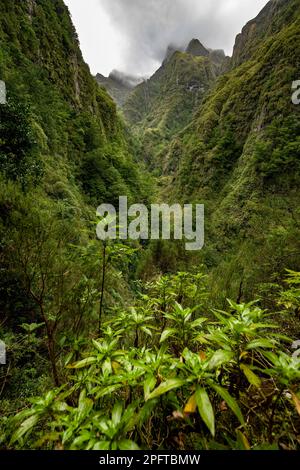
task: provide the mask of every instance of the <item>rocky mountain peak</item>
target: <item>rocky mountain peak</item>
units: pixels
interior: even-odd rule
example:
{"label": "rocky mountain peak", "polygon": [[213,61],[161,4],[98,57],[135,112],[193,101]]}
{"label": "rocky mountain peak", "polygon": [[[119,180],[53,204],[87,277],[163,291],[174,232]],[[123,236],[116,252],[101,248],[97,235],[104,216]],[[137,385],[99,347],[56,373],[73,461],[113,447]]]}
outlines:
{"label": "rocky mountain peak", "polygon": [[186,50],[186,52],[192,55],[197,56],[202,56],[207,57],[209,56],[209,52],[202,44],[198,39],[192,39],[189,44]]}

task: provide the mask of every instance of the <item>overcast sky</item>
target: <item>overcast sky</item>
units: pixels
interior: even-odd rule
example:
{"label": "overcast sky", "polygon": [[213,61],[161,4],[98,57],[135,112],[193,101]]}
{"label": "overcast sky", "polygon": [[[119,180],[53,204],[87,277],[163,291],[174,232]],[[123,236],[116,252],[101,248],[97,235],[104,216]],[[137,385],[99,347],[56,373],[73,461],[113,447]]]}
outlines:
{"label": "overcast sky", "polygon": [[159,66],[164,56],[168,44],[185,45],[195,36],[207,47],[218,49],[224,49],[227,54],[231,56],[235,38],[246,22],[255,17],[267,2],[267,0],[64,0],[71,12],[79,37],[84,58],[89,65],[93,74],[100,73],[107,76],[113,68],[129,74],[146,76],[152,74]]}

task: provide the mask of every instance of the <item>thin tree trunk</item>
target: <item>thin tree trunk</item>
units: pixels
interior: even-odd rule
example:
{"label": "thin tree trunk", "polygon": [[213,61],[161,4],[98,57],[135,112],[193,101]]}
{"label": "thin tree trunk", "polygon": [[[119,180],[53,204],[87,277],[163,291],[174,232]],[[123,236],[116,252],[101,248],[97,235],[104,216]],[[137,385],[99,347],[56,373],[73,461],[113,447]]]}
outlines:
{"label": "thin tree trunk", "polygon": [[106,250],[107,246],[105,241],[103,244],[103,258],[102,273],[102,277],[101,292],[100,299],[99,318],[99,325],[98,327],[99,335],[101,335],[102,322],[103,312],[103,308],[104,294],[105,286],[106,266]]}
{"label": "thin tree trunk", "polygon": [[48,353],[51,366],[54,383],[56,387],[60,386],[59,374],[58,373],[56,362],[55,346],[54,339],[54,332],[53,330],[44,316],[47,335],[47,341]]}
{"label": "thin tree trunk", "polygon": [[240,303],[243,297],[243,286],[244,280],[242,279],[240,283],[238,296],[237,299],[237,304],[241,304]]}
{"label": "thin tree trunk", "polygon": [[137,348],[138,348],[139,343],[139,339],[138,328],[136,328],[136,332],[135,336],[134,347]]}

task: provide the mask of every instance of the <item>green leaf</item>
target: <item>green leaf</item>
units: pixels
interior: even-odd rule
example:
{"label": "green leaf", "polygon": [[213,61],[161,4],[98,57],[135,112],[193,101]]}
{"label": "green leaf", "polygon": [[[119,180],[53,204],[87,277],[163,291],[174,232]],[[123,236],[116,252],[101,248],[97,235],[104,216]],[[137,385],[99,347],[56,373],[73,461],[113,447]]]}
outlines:
{"label": "green leaf", "polygon": [[96,398],[97,401],[98,399],[103,397],[107,395],[109,395],[113,393],[123,386],[123,384],[115,384],[117,385],[113,385],[102,388],[101,389],[97,394],[95,398]]}
{"label": "green leaf", "polygon": [[30,324],[24,323],[21,326],[21,328],[30,333],[32,333],[43,326],[44,326],[45,323],[39,323],[41,324],[33,323]]}
{"label": "green leaf", "polygon": [[247,366],[243,364],[241,365],[240,366],[241,371],[242,370],[250,384],[258,388],[262,387],[261,386],[261,381],[259,377]]}
{"label": "green leaf", "polygon": [[125,439],[121,441],[120,441],[118,446],[120,450],[125,451],[129,451],[140,450],[140,449],[136,443],[130,440],[125,440]]}
{"label": "green leaf", "polygon": [[244,450],[251,450],[251,447],[247,438],[239,429],[237,432],[237,441],[239,448],[239,449]]}
{"label": "green leaf", "polygon": [[99,451],[110,450],[110,442],[108,441],[100,441],[94,445],[93,450]]}
{"label": "green leaf", "polygon": [[160,396],[176,388],[178,388],[184,385],[185,381],[181,379],[171,379],[164,382],[148,396],[148,400],[159,397]]}
{"label": "green leaf", "polygon": [[160,343],[162,343],[168,339],[169,337],[173,336],[176,332],[176,330],[174,329],[165,329],[162,334],[160,339]]}
{"label": "green leaf", "polygon": [[72,369],[78,369],[83,368],[89,365],[93,364],[97,361],[96,357],[89,357],[87,358],[82,360],[78,362],[67,366],[67,368]]}
{"label": "green leaf", "polygon": [[212,369],[217,368],[225,363],[229,362],[234,358],[234,354],[232,351],[220,350],[219,350],[214,353],[209,362],[209,367]]}
{"label": "green leaf", "polygon": [[208,320],[203,318],[199,318],[195,320],[191,323],[191,327],[194,328],[196,328],[200,326],[202,326],[203,323],[207,321]]}
{"label": "green leaf", "polygon": [[103,376],[104,375],[110,375],[112,372],[112,365],[111,360],[112,359],[108,358],[103,362],[102,367]]}
{"label": "green leaf", "polygon": [[140,410],[137,417],[137,422],[139,426],[139,427],[147,421],[151,416],[157,404],[157,401],[159,400],[149,400],[151,401],[147,401]]}
{"label": "green leaf", "polygon": [[132,404],[125,409],[122,419],[123,424],[124,422],[123,433],[127,433],[133,430],[136,425],[138,414],[135,413],[135,406],[136,405]]}
{"label": "green leaf", "polygon": [[150,395],[156,384],[156,377],[155,377],[152,375],[148,375],[144,383],[144,393],[145,401],[147,401]]}
{"label": "green leaf", "polygon": [[215,435],[215,421],[214,412],[208,395],[205,389],[203,388],[197,387],[195,395],[197,404],[199,412],[201,417],[213,436]]}
{"label": "green leaf", "polygon": [[292,342],[293,344],[293,339],[292,339],[289,337],[285,335],[277,333],[273,333],[272,336],[277,339],[281,341],[283,341],[291,344]]}
{"label": "green leaf", "polygon": [[78,410],[78,422],[80,422],[89,414],[93,407],[93,401],[85,396],[85,394],[81,394],[80,396]]}
{"label": "green leaf", "polygon": [[68,429],[63,432],[62,437],[62,443],[64,444],[69,441],[72,437],[74,433],[74,429],[73,427],[69,427]]}
{"label": "green leaf", "polygon": [[261,338],[262,339],[257,339],[252,341],[249,343],[248,344],[246,348],[248,350],[256,349],[257,348],[261,348],[272,349],[274,346],[274,342],[271,341],[267,339]]}
{"label": "green leaf", "polygon": [[235,399],[222,387],[217,385],[212,382],[210,382],[210,384],[214,389],[223,399],[236,416],[242,425],[244,425],[245,424],[243,416],[238,404],[237,403]]}
{"label": "green leaf", "polygon": [[58,412],[60,413],[67,412],[72,410],[72,406],[71,408],[66,402],[62,401],[57,401],[53,403],[53,407],[52,407],[54,412]]}
{"label": "green leaf", "polygon": [[103,347],[102,343],[99,342],[93,339],[92,342],[94,346],[97,350],[98,352],[102,353],[103,351]]}
{"label": "green leaf", "polygon": [[15,442],[20,440],[23,436],[37,424],[40,418],[40,416],[36,414],[35,414],[24,421],[13,435],[11,440],[11,444],[15,443]]}
{"label": "green leaf", "polygon": [[141,329],[143,332],[149,336],[152,336],[152,333],[150,329],[144,326],[142,326]]}
{"label": "green leaf", "polygon": [[76,438],[74,440],[72,443],[72,448],[74,449],[79,446],[83,447],[82,446],[82,445],[91,439],[91,433],[87,431],[84,431],[83,434],[82,434]]}
{"label": "green leaf", "polygon": [[120,403],[116,403],[114,407],[112,413],[112,421],[114,426],[117,426],[120,422],[122,417],[123,409],[122,404]]}

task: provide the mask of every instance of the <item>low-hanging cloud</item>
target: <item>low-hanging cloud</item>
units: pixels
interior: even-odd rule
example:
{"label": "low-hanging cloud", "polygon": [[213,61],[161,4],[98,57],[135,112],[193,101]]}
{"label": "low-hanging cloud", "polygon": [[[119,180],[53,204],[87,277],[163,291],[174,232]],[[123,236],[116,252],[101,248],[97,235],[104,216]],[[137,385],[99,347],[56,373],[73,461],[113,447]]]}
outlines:
{"label": "low-hanging cloud", "polygon": [[262,7],[266,4],[268,0],[98,0],[108,15],[117,32],[123,36],[122,64],[118,65],[124,72],[144,75],[151,73],[162,60],[169,44],[174,44],[178,46],[185,46],[193,37],[197,37],[207,47],[225,50],[227,54],[231,54],[234,38],[244,24],[259,12]]}

